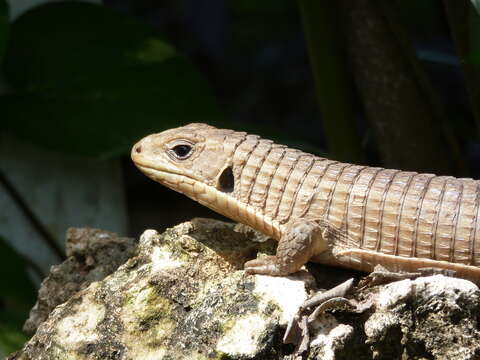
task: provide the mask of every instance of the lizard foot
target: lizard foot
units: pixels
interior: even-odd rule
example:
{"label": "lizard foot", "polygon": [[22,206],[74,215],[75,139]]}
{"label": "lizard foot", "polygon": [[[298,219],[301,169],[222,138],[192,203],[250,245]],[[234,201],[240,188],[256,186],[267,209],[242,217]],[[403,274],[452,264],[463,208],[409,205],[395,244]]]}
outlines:
{"label": "lizard foot", "polygon": [[259,274],[277,276],[287,275],[298,271],[310,258],[315,251],[318,251],[318,243],[322,244],[322,228],[317,221],[300,219],[289,224],[284,234],[279,241],[276,256],[268,256],[246,262],[244,267],[247,274]]}
{"label": "lizard foot", "polygon": [[300,355],[308,351],[310,340],[310,336],[309,325],[313,323],[317,318],[321,314],[328,310],[342,309],[346,309],[352,310],[356,308],[345,296],[353,289],[353,279],[351,279],[329,290],[315,294],[300,307],[297,313],[290,322],[284,335],[283,340],[284,344],[293,343],[296,347],[295,354]]}
{"label": "lizard foot", "polygon": [[244,265],[245,272],[248,274],[258,274],[276,276],[280,276],[289,274],[291,272],[279,263],[276,256],[268,256],[248,261]]}
{"label": "lizard foot", "polygon": [[451,277],[455,276],[455,271],[447,269],[435,268],[420,268],[415,272],[392,272],[380,265],[377,265],[374,269],[368,276],[361,280],[358,286],[360,290],[370,287],[378,285],[386,284],[391,282],[398,281],[406,279],[415,279],[422,276],[429,276],[433,275],[440,274]]}

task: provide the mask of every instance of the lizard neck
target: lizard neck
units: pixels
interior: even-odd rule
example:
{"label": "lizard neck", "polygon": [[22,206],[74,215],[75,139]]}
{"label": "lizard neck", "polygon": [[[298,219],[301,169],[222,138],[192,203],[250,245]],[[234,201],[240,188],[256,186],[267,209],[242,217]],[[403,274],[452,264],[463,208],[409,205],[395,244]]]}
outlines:
{"label": "lizard neck", "polygon": [[220,214],[233,220],[247,225],[267,235],[276,240],[279,240],[283,232],[284,225],[271,218],[258,208],[240,201],[231,193],[225,193],[220,191],[213,187],[200,182],[195,182],[195,192],[192,193],[180,191],[186,195],[196,201]]}

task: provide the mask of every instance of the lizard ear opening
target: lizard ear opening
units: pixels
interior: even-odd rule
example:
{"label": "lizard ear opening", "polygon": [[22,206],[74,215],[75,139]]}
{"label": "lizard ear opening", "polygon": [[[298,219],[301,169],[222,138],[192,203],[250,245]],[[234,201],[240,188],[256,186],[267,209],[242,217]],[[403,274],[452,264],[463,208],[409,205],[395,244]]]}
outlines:
{"label": "lizard ear opening", "polygon": [[230,165],[229,167],[225,168],[221,174],[218,179],[217,188],[219,190],[226,193],[230,193],[233,192],[234,188],[234,177],[233,173],[232,168]]}

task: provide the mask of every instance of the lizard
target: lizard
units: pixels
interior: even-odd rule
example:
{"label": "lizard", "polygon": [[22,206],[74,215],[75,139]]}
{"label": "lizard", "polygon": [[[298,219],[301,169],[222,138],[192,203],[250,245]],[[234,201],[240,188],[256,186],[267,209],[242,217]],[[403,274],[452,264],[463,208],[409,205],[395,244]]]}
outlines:
{"label": "lizard", "polygon": [[312,155],[245,132],[221,129],[206,124],[194,123],[147,136],[132,146],[131,157],[135,165],[150,178],[194,200],[235,221],[243,223],[278,241],[276,255],[247,261],[244,266],[246,273],[279,276],[296,272],[308,261],[343,267],[371,273],[376,265],[380,265],[392,272],[412,272],[425,267],[453,270],[457,276],[480,284],[480,181],[476,180],[350,164]]}

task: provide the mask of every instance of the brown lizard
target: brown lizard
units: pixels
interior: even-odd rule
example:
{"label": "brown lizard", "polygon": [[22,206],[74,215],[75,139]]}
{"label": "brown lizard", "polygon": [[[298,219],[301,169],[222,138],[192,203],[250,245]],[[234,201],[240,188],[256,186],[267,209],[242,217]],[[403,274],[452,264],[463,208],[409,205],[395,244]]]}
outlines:
{"label": "brown lizard", "polygon": [[302,152],[247,133],[217,128],[204,124],[191,124],[146,137],[133,146],[131,155],[136,166],[149,177],[236,221],[246,224],[279,241],[276,255],[249,261],[244,266],[248,273],[283,275],[298,271],[308,260],[370,272],[378,264],[390,270],[411,272],[426,267],[454,270],[458,276],[480,284],[480,223],[479,219],[480,181],[342,163]]}

